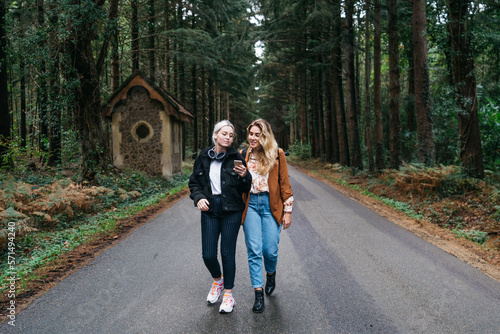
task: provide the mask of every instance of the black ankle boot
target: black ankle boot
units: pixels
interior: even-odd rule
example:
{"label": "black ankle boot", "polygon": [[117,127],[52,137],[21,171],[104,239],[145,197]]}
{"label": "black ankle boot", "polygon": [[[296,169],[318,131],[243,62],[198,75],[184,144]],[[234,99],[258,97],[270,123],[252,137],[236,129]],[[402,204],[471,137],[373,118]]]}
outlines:
{"label": "black ankle boot", "polygon": [[273,292],[275,288],[275,282],[276,272],[271,275],[267,274],[266,275],[267,278],[265,288],[265,292],[267,295],[271,295]]}
{"label": "black ankle boot", "polygon": [[255,302],[253,306],[253,312],[258,313],[259,313],[263,312],[264,308],[264,294],[263,290],[255,290]]}

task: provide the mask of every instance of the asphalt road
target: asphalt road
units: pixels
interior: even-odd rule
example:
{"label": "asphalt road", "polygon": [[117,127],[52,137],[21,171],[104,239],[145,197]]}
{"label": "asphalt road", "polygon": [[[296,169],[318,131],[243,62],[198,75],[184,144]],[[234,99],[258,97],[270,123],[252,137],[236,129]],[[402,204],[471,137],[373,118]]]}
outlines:
{"label": "asphalt road", "polygon": [[292,227],[282,232],[281,237],[276,290],[272,297],[266,297],[266,309],[261,315],[251,312],[254,296],[250,285],[243,231],[239,235],[237,254],[237,274],[234,291],[236,305],[233,314],[224,315],[218,314],[218,306],[207,306],[205,300],[212,280],[201,259],[200,214],[187,197],[136,230],[119,244],[103,253],[87,266],[67,278],[18,314],[15,328],[4,322],[0,333],[301,333],[500,333],[500,284],[476,269],[388,221],[333,189],[290,168],[290,172],[295,201]]}

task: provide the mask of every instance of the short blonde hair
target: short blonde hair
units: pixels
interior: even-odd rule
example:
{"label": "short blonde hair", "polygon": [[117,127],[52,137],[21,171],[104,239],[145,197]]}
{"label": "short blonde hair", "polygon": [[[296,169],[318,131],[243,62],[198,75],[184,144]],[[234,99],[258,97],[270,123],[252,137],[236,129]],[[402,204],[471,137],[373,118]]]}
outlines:
{"label": "short blonde hair", "polygon": [[[215,124],[212,137],[213,144],[216,145],[216,141],[215,136],[222,128],[226,126],[230,126],[233,130],[234,133],[234,129],[235,131],[233,124],[228,120],[223,120]],[[233,132],[233,139],[235,135]]]}

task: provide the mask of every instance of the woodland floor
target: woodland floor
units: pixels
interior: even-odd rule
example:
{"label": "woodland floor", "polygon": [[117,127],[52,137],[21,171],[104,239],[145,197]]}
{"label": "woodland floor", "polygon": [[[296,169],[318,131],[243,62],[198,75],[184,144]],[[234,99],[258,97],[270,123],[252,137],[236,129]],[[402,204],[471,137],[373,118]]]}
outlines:
{"label": "woodland floor", "polygon": [[[427,219],[415,219],[373,198],[362,194],[357,190],[334,182],[332,178],[348,179],[347,183],[356,185],[380,196],[389,197],[402,202],[408,202],[408,192],[402,191],[380,185],[374,186],[369,177],[349,177],[346,172],[324,167],[322,163],[293,161],[293,166],[303,173],[330,185],[348,197],[375,211],[380,215],[482,271],[487,275],[500,281],[500,257],[498,232],[490,233],[490,238],[486,244],[480,245],[471,241],[456,237],[451,231]],[[130,217],[117,222],[117,229],[112,232],[99,235],[90,242],[61,255],[59,259],[50,265],[38,269],[35,274],[39,278],[28,283],[16,297],[16,310],[20,311],[63,279],[84,266],[101,253],[123,239],[137,227],[142,225],[161,212],[167,209],[189,193],[188,188],[178,193],[168,196],[159,203]],[[9,300],[3,295],[0,304],[0,312],[2,323],[6,318],[6,311]],[[433,210],[434,214],[443,215],[441,221],[445,220],[446,211]],[[474,219],[482,218],[480,212],[476,210]],[[456,202],[462,202],[468,199],[457,197]],[[489,228],[500,230],[500,226],[496,225]],[[435,202],[436,210],[441,205]],[[464,221],[473,221],[472,217]],[[418,202],[418,197],[411,200]],[[455,203],[458,208],[461,203]]]}

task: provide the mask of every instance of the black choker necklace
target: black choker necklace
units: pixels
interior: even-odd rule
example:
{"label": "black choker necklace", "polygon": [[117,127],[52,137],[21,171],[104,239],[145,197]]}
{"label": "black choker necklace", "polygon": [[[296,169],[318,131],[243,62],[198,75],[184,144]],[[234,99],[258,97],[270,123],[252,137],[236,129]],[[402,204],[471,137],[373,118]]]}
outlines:
{"label": "black choker necklace", "polygon": [[213,160],[222,160],[225,156],[226,152],[221,152],[217,154],[214,148],[213,148],[208,151],[208,156]]}

